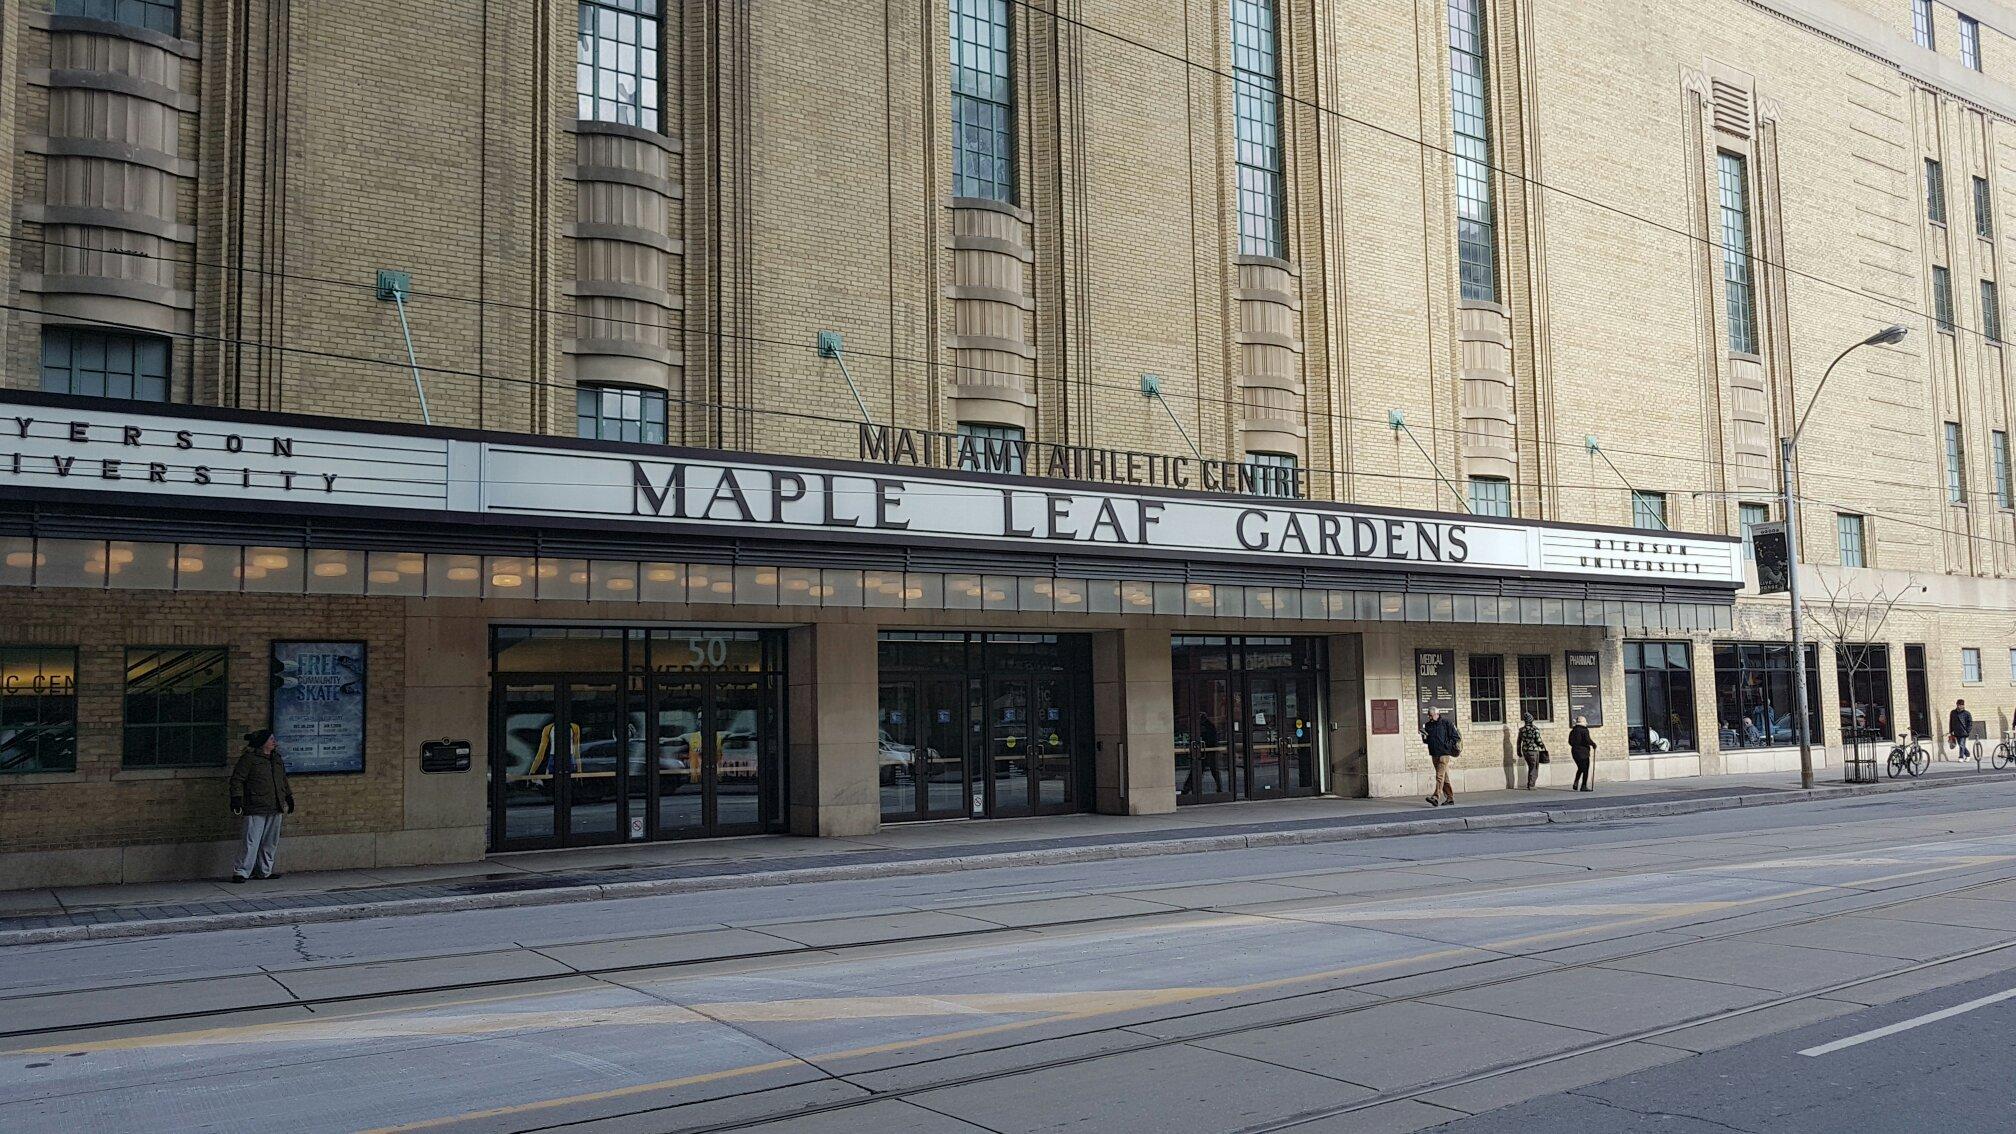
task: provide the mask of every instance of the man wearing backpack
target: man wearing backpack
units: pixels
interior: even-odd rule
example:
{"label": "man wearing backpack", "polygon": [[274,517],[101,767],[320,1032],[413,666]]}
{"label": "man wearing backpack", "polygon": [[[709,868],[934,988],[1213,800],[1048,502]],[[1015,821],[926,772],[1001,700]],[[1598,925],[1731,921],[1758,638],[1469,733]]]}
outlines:
{"label": "man wearing backpack", "polygon": [[1460,754],[1461,737],[1452,722],[1443,718],[1440,709],[1430,707],[1421,734],[1435,771],[1434,785],[1425,801],[1431,806],[1454,805],[1453,789],[1449,777],[1449,761]]}

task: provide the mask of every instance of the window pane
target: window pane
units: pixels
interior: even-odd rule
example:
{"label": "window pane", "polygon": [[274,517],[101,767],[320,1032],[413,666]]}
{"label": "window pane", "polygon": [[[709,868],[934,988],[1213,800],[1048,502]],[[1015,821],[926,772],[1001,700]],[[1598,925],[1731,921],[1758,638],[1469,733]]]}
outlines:
{"label": "window pane", "polygon": [[577,91],[580,117],[639,126],[655,130],[661,78],[656,47],[660,41],[659,0],[579,0],[577,27]]}
{"label": "window pane", "polygon": [[124,765],[128,767],[223,766],[228,758],[226,651],[221,648],[152,647],[126,650]]}
{"label": "window pane", "polygon": [[961,438],[960,465],[964,469],[1019,475],[1024,471],[1026,448],[1024,429],[1013,426],[962,423],[957,430]]}
{"label": "window pane", "polygon": [[1469,660],[1470,673],[1471,723],[1476,724],[1503,723],[1505,718],[1503,657],[1494,655],[1472,655]]}
{"label": "window pane", "polygon": [[1231,0],[1232,81],[1237,222],[1241,254],[1286,258],[1284,169],[1279,98],[1276,22],[1273,0]]}
{"label": "window pane", "polygon": [[1924,166],[1924,185],[1926,197],[1926,213],[1929,221],[1942,224],[1946,222],[1945,189],[1942,163],[1933,159],[1926,159]]}
{"label": "window pane", "polygon": [[1488,60],[1485,0],[1448,0],[1450,55],[1453,178],[1457,197],[1456,235],[1461,295],[1463,299],[1496,302],[1495,223],[1488,87]]}
{"label": "window pane", "polygon": [[1015,200],[1013,108],[1009,0],[950,0],[950,28],[954,196],[1011,202]]}
{"label": "window pane", "polygon": [[1242,481],[1241,490],[1254,495],[1291,498],[1300,498],[1302,494],[1297,458],[1293,454],[1258,452],[1250,452],[1246,456],[1241,473]]}
{"label": "window pane", "polygon": [[1470,509],[1475,515],[1508,518],[1512,515],[1509,481],[1503,478],[1491,477],[1473,477],[1470,481]]}
{"label": "window pane", "polygon": [[1718,156],[1718,179],[1724,251],[1723,257],[1728,348],[1731,352],[1754,354],[1759,350],[1754,303],[1746,158],[1722,151]]}
{"label": "window pane", "polygon": [[66,327],[44,327],[42,334],[41,388],[48,392],[165,402],[169,388],[169,353],[167,340],[154,336]]}
{"label": "window pane", "polygon": [[1627,741],[1630,753],[1647,755],[1694,751],[1698,748],[1694,714],[1690,647],[1684,642],[1625,643],[1625,690],[1627,714]]}
{"label": "window pane", "polygon": [[74,771],[76,766],[77,656],[74,647],[0,646],[0,775]]}
{"label": "window pane", "polygon": [[667,396],[663,390],[584,384],[577,388],[577,436],[593,439],[661,444],[666,440],[666,416]]}

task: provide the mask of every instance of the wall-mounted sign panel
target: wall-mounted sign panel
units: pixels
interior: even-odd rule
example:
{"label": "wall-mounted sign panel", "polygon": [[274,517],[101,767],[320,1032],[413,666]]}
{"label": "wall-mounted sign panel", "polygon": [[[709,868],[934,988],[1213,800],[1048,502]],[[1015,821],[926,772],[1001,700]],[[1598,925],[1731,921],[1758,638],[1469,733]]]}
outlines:
{"label": "wall-mounted sign panel", "polygon": [[206,500],[433,512],[447,519],[571,520],[683,530],[718,528],[742,535],[819,536],[884,544],[903,542],[1034,547],[1113,555],[1140,553],[1351,568],[1516,574],[1735,586],[1743,580],[1738,543],[1727,538],[1482,520],[1464,515],[1392,511],[1247,496],[1109,486],[1020,476],[928,470],[914,475],[899,466],[607,444],[555,444],[515,436],[404,429],[333,429],[320,419],[160,412],[72,399],[6,395],[0,408],[0,484],[77,493],[121,493],[199,505]]}

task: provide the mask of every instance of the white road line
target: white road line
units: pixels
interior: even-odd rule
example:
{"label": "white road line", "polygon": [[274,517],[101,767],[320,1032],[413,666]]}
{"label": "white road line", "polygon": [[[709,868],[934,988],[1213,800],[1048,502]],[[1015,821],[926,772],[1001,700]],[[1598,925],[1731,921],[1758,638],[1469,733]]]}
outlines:
{"label": "white road line", "polygon": [[1809,1057],[1818,1057],[1969,1012],[1987,1006],[2016,998],[2016,988],[1974,1000],[1801,1051],[1797,1054]]}

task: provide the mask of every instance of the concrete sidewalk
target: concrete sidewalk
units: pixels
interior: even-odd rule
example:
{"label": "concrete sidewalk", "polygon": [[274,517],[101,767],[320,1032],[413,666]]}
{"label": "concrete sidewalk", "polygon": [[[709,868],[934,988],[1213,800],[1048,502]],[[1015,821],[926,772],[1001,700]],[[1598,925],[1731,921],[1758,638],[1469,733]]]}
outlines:
{"label": "concrete sidewalk", "polygon": [[1591,822],[2003,781],[2005,774],[1977,772],[1972,763],[1941,763],[1920,779],[1857,786],[1825,781],[1806,793],[1785,775],[1696,777],[1617,784],[1589,794],[1555,790],[1470,792],[1455,809],[1430,809],[1413,800],[1307,799],[1216,805],[1151,816],[1077,815],[983,822],[960,821],[894,826],[868,837],[817,839],[777,836],[698,842],[643,844],[494,856],[479,862],[415,868],[288,873],[279,881],[233,885],[216,882],[151,883],[44,890],[0,891],[0,946],[595,900],[633,896],[1312,843],[1552,823]]}

